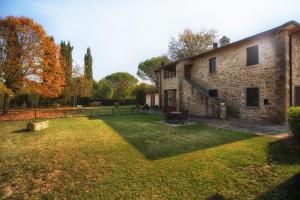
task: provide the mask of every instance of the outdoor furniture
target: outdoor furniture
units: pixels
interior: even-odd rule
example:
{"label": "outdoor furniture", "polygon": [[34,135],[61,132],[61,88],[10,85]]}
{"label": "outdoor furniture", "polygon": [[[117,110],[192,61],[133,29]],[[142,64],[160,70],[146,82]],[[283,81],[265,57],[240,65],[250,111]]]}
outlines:
{"label": "outdoor furniture", "polygon": [[143,112],[148,112],[150,109],[149,104],[148,106],[147,104],[142,107]]}
{"label": "outdoor furniture", "polygon": [[172,111],[165,114],[165,120],[169,123],[179,123],[184,124],[188,117],[188,112],[189,114],[188,110],[184,110],[183,112]]}

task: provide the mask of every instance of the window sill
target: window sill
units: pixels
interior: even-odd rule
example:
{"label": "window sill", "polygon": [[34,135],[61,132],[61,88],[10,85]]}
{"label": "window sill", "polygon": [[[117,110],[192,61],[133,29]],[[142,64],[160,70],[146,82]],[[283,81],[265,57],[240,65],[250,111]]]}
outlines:
{"label": "window sill", "polygon": [[248,109],[256,109],[254,110],[258,109],[261,109],[261,107],[259,106],[246,106],[243,108]]}
{"label": "window sill", "polygon": [[166,80],[176,78],[176,76],[172,77],[164,78],[164,80]]}
{"label": "window sill", "polygon": [[208,75],[212,76],[217,75],[217,72],[210,73],[210,71]]}
{"label": "window sill", "polygon": [[247,68],[250,67],[248,68],[255,67],[259,66],[259,62],[258,64],[247,65],[246,63],[245,67]]}

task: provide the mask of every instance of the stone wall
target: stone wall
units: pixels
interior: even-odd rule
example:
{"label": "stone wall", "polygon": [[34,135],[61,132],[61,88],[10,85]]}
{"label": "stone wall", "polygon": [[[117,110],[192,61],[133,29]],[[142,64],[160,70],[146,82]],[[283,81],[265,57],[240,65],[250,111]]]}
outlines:
{"label": "stone wall", "polygon": [[[191,79],[198,84],[207,92],[211,89],[217,89],[219,100],[226,103],[227,112],[230,116],[245,119],[260,120],[266,120],[276,122],[286,122],[287,118],[287,111],[290,105],[290,79],[289,34],[288,29],[260,36],[250,40],[245,40],[237,45],[233,45],[203,54],[190,60],[179,62],[176,66],[176,77],[168,79],[163,79],[163,69],[161,72],[160,87],[161,101],[163,107],[163,90],[176,89],[177,110],[184,109],[189,109],[190,113],[195,115],[206,116],[212,115],[213,110],[210,106],[211,102],[188,82],[183,78],[184,74],[184,65],[189,64],[193,64],[191,75]],[[300,32],[292,36],[292,42],[293,92],[292,99],[294,104],[294,86],[300,86]],[[259,106],[255,107],[250,107],[246,106],[246,88],[259,87]],[[246,48],[250,47],[259,45],[259,64],[250,66],[246,66]],[[209,59],[214,57],[217,59],[217,68],[216,73],[209,74]],[[269,105],[265,107],[264,103],[264,99],[268,99]]]}
{"label": "stone wall", "polygon": [[[206,90],[213,89],[217,89],[220,100],[226,102],[228,113],[232,116],[247,119],[262,120],[265,118],[271,121],[285,121],[286,117],[287,93],[287,75],[286,71],[288,66],[288,37],[287,32],[283,31],[279,33],[267,35],[229,47],[204,55],[200,56],[193,61],[192,75],[192,79],[203,86]],[[259,107],[247,107],[246,104],[245,90],[250,87],[259,87]],[[250,66],[246,66],[246,48],[259,44],[259,64]],[[217,57],[217,72],[213,74],[209,74],[209,59],[213,57]],[[182,91],[183,96],[188,96],[186,93],[191,90],[188,85],[182,84]],[[264,99],[268,99],[270,106],[263,106]],[[182,105],[187,104],[187,97],[182,98]],[[183,64],[178,64],[176,68],[183,68]],[[201,104],[194,107],[200,110]],[[191,93],[191,98],[193,98]]]}
{"label": "stone wall", "polygon": [[163,75],[164,73],[163,69],[161,72],[161,91],[160,95],[161,99],[161,104],[163,108],[164,106],[164,91],[167,90],[171,90],[176,89],[176,109],[178,110],[180,109],[179,102],[180,102],[179,97],[179,93],[178,88],[179,80],[177,70],[176,73],[176,77],[167,78],[165,79]]}
{"label": "stone wall", "polygon": [[182,82],[182,87],[184,88],[182,91],[182,96],[181,103],[182,101],[181,107],[182,109],[189,110],[189,114],[196,116],[204,117],[217,117],[218,113],[217,112],[218,106],[211,101],[207,96],[202,94],[197,88],[193,87],[190,83],[183,79]]}

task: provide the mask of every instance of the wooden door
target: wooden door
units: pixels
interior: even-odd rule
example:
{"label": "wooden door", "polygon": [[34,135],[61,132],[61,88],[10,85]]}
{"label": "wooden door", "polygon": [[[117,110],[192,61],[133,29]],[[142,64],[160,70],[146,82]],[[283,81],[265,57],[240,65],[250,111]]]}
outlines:
{"label": "wooden door", "polygon": [[151,102],[151,107],[155,107],[155,94],[151,94],[151,99],[150,104]]}

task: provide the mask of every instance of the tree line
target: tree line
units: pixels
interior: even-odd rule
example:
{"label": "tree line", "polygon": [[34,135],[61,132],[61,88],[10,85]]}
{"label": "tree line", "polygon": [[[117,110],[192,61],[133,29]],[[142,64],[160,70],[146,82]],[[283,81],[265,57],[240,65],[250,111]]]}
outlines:
{"label": "tree line", "polygon": [[75,106],[79,104],[87,105],[94,101],[98,102],[100,100],[109,104],[117,102],[137,103],[143,105],[145,104],[145,93],[150,91],[152,92],[156,90],[155,86],[157,79],[154,70],[165,64],[201,53],[208,50],[216,37],[216,30],[202,30],[199,32],[194,32],[190,29],[186,29],[175,38],[170,38],[168,54],[155,57],[142,61],[138,66],[137,76],[144,80],[150,81],[152,84],[141,83],[132,75],[126,72],[117,72],[109,75],[96,82],[93,77],[93,61],[91,49],[88,47],[84,56],[84,66],[74,65],[73,62],[72,53],[74,48],[69,41],[61,41],[58,46],[53,37],[48,35],[41,25],[37,24],[31,18],[9,16],[0,20],[0,95],[2,95],[3,113],[7,113],[10,105],[17,106],[32,107],[60,105],[67,106]]}
{"label": "tree line", "polygon": [[[0,102],[3,106],[3,114],[7,113],[10,106],[37,107],[43,106],[47,107],[52,106],[76,106],[78,103],[87,105],[92,101],[109,101],[109,103],[128,100],[132,103],[136,103],[136,95],[142,93],[149,89],[153,90],[152,86],[145,84],[138,84],[138,80],[130,74],[125,72],[117,72],[107,76],[99,81],[95,81],[93,77],[93,61],[91,49],[88,47],[83,59],[84,61],[84,66],[74,65],[72,54],[74,48],[70,42],[62,41],[57,45],[53,37],[48,35],[42,26],[36,23],[32,19],[25,17],[19,17],[9,16],[0,20]],[[144,96],[137,102],[144,105]]]}

